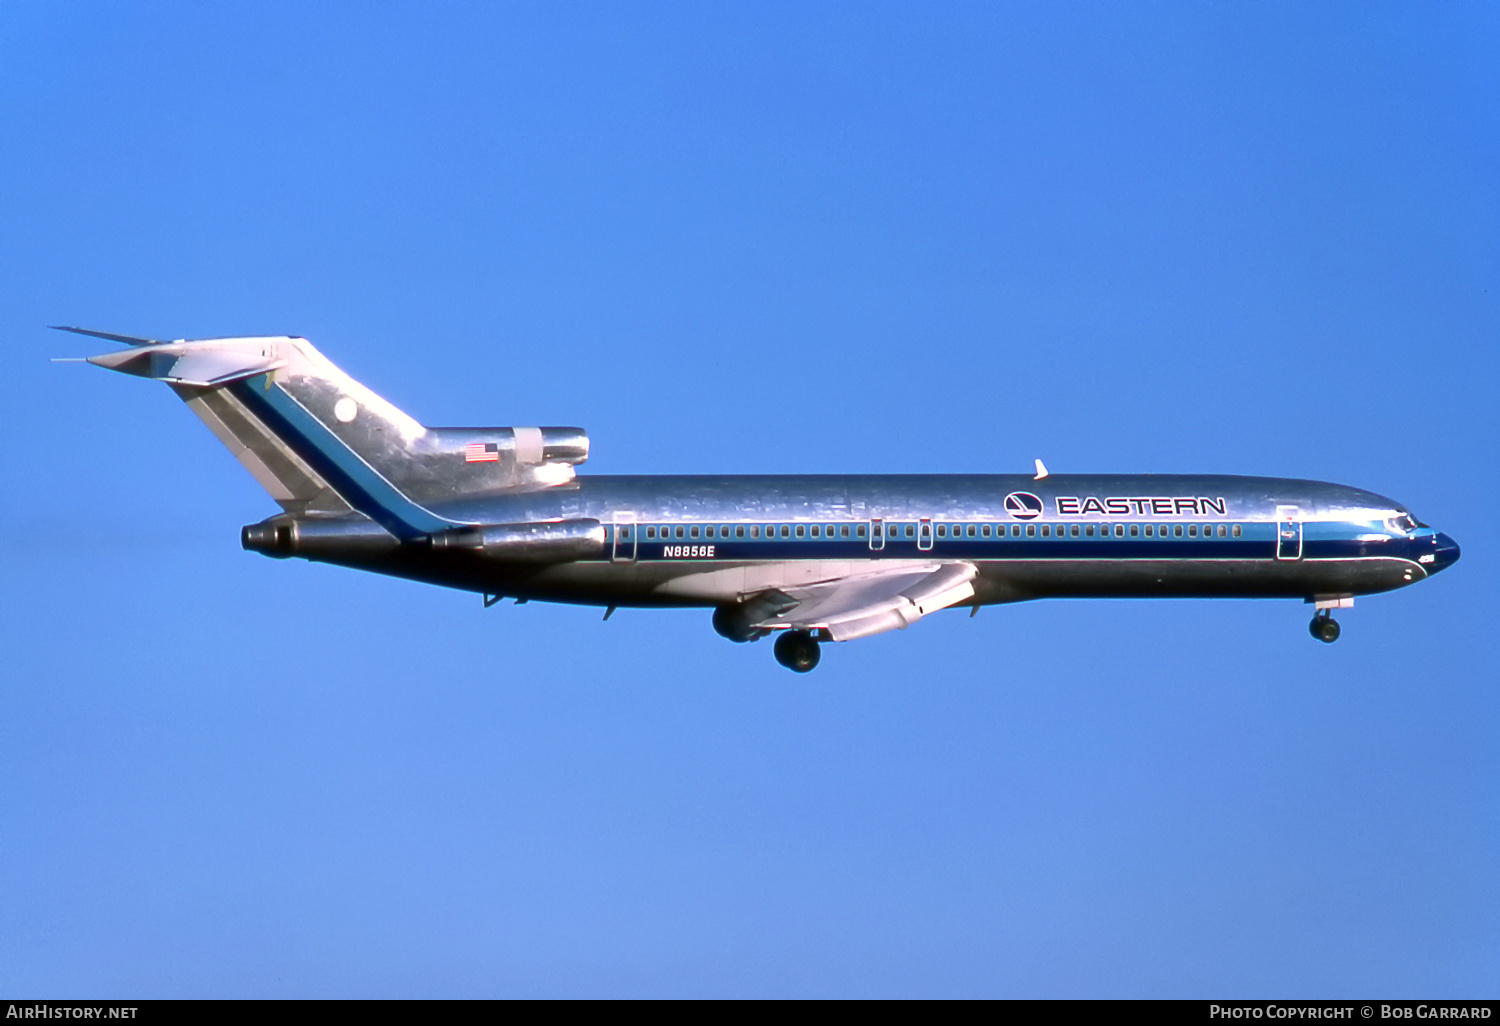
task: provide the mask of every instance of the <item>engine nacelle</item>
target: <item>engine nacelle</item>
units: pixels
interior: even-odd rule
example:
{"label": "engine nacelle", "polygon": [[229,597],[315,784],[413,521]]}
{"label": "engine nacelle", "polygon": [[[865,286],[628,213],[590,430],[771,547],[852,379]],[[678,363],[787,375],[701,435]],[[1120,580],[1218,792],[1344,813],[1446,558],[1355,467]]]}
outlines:
{"label": "engine nacelle", "polygon": [[396,549],[400,543],[397,539],[378,524],[363,518],[299,518],[279,516],[242,528],[242,548],[276,558],[299,556],[311,559],[333,559],[382,555]]}
{"label": "engine nacelle", "polygon": [[434,550],[467,552],[500,562],[535,564],[561,563],[603,555],[606,545],[606,529],[600,520],[589,518],[559,521],[489,525],[455,529],[432,535],[427,541]]}

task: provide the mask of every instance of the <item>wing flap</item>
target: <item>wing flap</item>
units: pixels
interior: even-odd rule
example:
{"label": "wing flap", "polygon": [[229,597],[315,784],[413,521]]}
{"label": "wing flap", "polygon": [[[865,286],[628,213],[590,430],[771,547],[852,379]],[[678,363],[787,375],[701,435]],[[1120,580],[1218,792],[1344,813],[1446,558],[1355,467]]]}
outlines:
{"label": "wing flap", "polygon": [[927,614],[972,598],[977,567],[969,563],[904,565],[820,584],[785,590],[796,605],[754,625],[766,629],[826,630],[833,641],[844,641],[906,627]]}

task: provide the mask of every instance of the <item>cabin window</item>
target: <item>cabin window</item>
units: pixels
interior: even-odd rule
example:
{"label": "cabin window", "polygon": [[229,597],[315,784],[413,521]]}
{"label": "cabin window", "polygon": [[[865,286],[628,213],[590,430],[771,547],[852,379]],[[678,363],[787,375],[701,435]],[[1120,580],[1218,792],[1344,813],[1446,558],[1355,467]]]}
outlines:
{"label": "cabin window", "polygon": [[986,524],[981,526],[980,532],[983,537],[990,537],[991,533],[991,525]]}
{"label": "cabin window", "polygon": [[972,538],[977,536],[977,532],[976,525],[972,524],[966,525],[966,533],[968,537]]}
{"label": "cabin window", "polygon": [[1075,525],[1071,525],[1070,532],[1071,536],[1075,538],[1080,537],[1080,530],[1078,525],[1074,524]]}
{"label": "cabin window", "polygon": [[937,537],[942,538],[946,538],[946,526],[941,524],[936,527]]}
{"label": "cabin window", "polygon": [[784,524],[780,526],[780,537],[785,538],[791,538],[790,526]]}
{"label": "cabin window", "polygon": [[1050,537],[1051,534],[1049,525],[1042,525],[1041,530],[1041,537]]}
{"label": "cabin window", "polygon": [[849,525],[841,525],[840,532],[840,536],[846,538],[850,537],[850,530]]}
{"label": "cabin window", "polygon": [[716,527],[711,525],[705,528],[705,536],[708,538],[714,538],[716,535]]}
{"label": "cabin window", "polygon": [[1133,523],[1130,527],[1130,533],[1131,537],[1137,537],[1139,534],[1139,526]]}
{"label": "cabin window", "polygon": [[[1085,526],[1085,535],[1088,537],[1094,537],[1095,533],[1095,526],[1091,524]],[[1075,535],[1077,529],[1075,527]]]}
{"label": "cabin window", "polygon": [[1197,525],[1188,525],[1188,537],[1197,537],[1198,533]]}
{"label": "cabin window", "polygon": [[1035,537],[1036,529],[1036,525],[1032,524],[1026,526],[1026,535],[1029,537]]}
{"label": "cabin window", "polygon": [[1241,525],[1235,524],[1232,528],[1232,535],[1237,538],[1242,536],[1242,530]]}
{"label": "cabin window", "polygon": [[1011,525],[1009,534],[1013,537],[1020,537],[1022,532],[1021,531],[1021,525]]}
{"label": "cabin window", "polygon": [[656,535],[656,531],[655,527],[647,527],[647,535],[646,535],[648,539],[654,539]]}
{"label": "cabin window", "polygon": [[745,528],[742,524],[735,527],[735,538],[745,538]]}
{"label": "cabin window", "polygon": [[1125,533],[1125,526],[1117,523],[1114,527],[1114,536],[1118,538],[1123,538]]}
{"label": "cabin window", "polygon": [[[1149,524],[1145,526],[1145,537],[1153,537],[1153,526]],[[1163,527],[1162,533],[1164,538],[1166,534],[1166,528]]]}
{"label": "cabin window", "polygon": [[694,524],[689,531],[689,536],[693,538],[698,538],[700,534],[700,528]]}
{"label": "cabin window", "polygon": [[1223,538],[1227,536],[1227,525],[1222,524],[1218,525],[1217,533],[1218,537]]}
{"label": "cabin window", "polygon": [[804,525],[799,524],[795,526],[795,537],[800,538],[805,537],[806,529]]}
{"label": "cabin window", "polygon": [[810,534],[812,538],[820,538],[820,525],[814,525],[810,526]]}

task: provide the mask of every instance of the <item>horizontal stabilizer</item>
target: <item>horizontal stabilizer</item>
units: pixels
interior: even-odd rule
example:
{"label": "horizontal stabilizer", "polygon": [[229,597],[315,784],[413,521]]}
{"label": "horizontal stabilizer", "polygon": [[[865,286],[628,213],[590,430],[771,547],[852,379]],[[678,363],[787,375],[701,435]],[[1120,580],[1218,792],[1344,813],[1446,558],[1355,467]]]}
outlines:
{"label": "horizontal stabilizer", "polygon": [[119,342],[135,346],[148,346],[160,344],[160,340],[110,333],[70,326],[59,326],[53,325],[52,329]]}
{"label": "horizontal stabilizer", "polygon": [[90,357],[87,362],[109,369],[166,383],[203,387],[221,385],[274,370],[285,365],[285,361],[256,348],[210,341],[191,343],[167,343]]}

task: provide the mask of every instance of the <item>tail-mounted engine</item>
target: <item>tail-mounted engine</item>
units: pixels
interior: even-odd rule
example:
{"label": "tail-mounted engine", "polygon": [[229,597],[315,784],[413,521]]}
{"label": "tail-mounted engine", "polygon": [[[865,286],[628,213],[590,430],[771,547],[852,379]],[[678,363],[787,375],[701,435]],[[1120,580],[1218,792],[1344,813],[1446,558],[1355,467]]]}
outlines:
{"label": "tail-mounted engine", "polygon": [[507,564],[553,564],[601,556],[606,550],[606,529],[598,519],[585,519],[459,527],[403,543],[374,522],[361,518],[300,518],[280,516],[242,528],[242,547],[275,558],[299,557],[330,562],[383,556],[403,547],[484,559]]}

